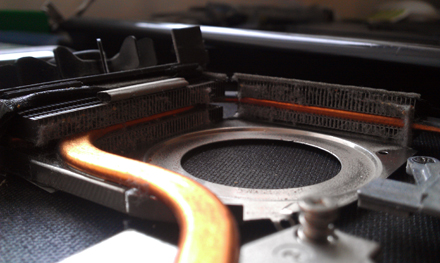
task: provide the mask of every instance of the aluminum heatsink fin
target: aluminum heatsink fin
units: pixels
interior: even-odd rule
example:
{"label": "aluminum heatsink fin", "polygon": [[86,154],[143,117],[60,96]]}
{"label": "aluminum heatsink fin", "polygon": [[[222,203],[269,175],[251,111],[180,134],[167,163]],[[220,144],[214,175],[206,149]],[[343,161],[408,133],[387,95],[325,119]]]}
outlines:
{"label": "aluminum heatsink fin", "polygon": [[182,114],[162,119],[158,121],[148,122],[125,128],[117,132],[110,133],[97,141],[96,146],[105,151],[121,155],[127,155],[127,153],[135,153],[139,150],[144,149],[146,145],[156,143],[164,139],[201,128],[206,125],[222,120],[223,111],[222,107],[209,105],[211,106],[198,108]]}
{"label": "aluminum heatsink fin", "polygon": [[224,95],[224,83],[213,81],[204,81],[199,83],[190,85],[186,87],[169,90],[143,96],[138,96],[123,100],[106,103],[102,102],[94,97],[90,97],[78,100],[44,106],[20,112],[15,127],[19,127],[14,132],[15,136],[25,139],[39,146],[47,144],[49,141],[65,137],[73,134],[106,127],[120,123],[142,118],[156,114],[185,107],[197,105],[205,105],[209,103],[212,98]]}
{"label": "aluminum heatsink fin", "polygon": [[248,119],[254,119],[272,122],[278,122],[298,126],[305,126],[335,130],[367,135],[405,145],[409,145],[411,134],[410,126],[412,121],[414,108],[417,100],[420,98],[420,94],[388,91],[377,89],[323,83],[299,80],[278,78],[244,74],[236,74],[232,77],[239,85],[239,96],[241,103],[246,98],[265,100],[315,108],[357,113],[396,119],[401,121],[402,125],[398,126],[387,125],[378,123],[313,113],[273,107],[240,103],[239,108],[240,117]]}

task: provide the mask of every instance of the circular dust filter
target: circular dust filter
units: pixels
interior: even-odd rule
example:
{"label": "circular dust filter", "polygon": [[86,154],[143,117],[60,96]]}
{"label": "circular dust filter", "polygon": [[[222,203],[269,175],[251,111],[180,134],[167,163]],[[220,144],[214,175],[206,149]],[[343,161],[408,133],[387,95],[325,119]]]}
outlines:
{"label": "circular dust filter", "polygon": [[213,143],[201,146],[191,150],[183,156],[181,164],[184,170],[193,176],[214,183],[236,187],[258,189],[278,189],[293,188],[316,184],[330,179],[339,173],[341,165],[336,157],[318,148],[288,141],[248,139],[249,140],[235,140]]}

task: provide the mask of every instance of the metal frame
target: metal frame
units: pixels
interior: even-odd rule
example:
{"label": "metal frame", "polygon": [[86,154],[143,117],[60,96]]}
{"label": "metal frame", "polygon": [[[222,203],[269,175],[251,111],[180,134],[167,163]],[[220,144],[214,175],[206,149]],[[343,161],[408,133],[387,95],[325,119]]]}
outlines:
{"label": "metal frame", "polygon": [[[340,207],[356,200],[356,190],[377,178],[385,178],[405,162],[407,157],[411,156],[416,152],[410,148],[359,139],[345,139],[319,133],[301,130],[259,126],[261,127],[229,127],[205,130],[182,135],[155,145],[146,152],[143,160],[152,164],[163,167],[184,175],[202,184],[215,193],[227,205],[244,205],[243,220],[270,219],[276,222],[289,218],[291,214],[298,211],[297,201],[313,195],[334,197]],[[227,186],[209,182],[193,176],[184,170],[181,165],[181,160],[185,154],[191,150],[204,145],[217,142],[244,139],[262,139],[290,141],[315,147],[328,152],[336,157],[341,163],[341,171],[333,178],[318,184],[298,188],[280,189],[250,189]]]}

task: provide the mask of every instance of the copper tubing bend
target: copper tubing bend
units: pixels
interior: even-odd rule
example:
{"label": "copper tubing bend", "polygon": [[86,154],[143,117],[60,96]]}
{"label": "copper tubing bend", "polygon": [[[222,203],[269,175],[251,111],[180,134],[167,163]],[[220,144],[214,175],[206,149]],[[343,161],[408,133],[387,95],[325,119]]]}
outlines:
{"label": "copper tubing bend", "polygon": [[[149,194],[157,197],[171,208],[180,226],[179,252],[175,262],[183,263],[203,262],[208,263],[229,263],[238,262],[239,247],[238,232],[235,221],[230,212],[215,195],[198,183],[184,176],[156,166],[102,151],[94,146],[93,142],[107,133],[128,126],[124,124],[101,130],[93,131],[68,138],[62,141],[60,145],[60,154],[69,165],[80,170],[107,180],[123,185],[148,190]],[[147,121],[174,114],[179,112],[169,112],[147,118],[141,121]]]}

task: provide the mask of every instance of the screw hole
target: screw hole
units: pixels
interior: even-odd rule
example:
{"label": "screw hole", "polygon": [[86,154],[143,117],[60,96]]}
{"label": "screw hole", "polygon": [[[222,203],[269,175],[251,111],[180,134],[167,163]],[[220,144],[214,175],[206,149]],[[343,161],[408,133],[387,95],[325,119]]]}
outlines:
{"label": "screw hole", "polygon": [[390,153],[389,152],[388,150],[382,150],[378,152],[378,153],[382,155],[386,155]]}
{"label": "screw hole", "polygon": [[434,163],[434,160],[432,158],[420,156],[417,156],[413,158],[414,161],[421,164]]}

